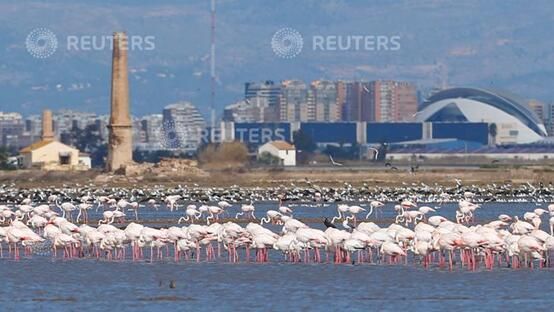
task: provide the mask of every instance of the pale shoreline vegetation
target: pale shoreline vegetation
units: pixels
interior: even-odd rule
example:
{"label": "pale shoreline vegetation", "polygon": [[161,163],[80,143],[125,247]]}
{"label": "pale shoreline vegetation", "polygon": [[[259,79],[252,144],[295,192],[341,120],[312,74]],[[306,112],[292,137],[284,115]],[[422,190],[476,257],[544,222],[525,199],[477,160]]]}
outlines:
{"label": "pale shoreline vegetation", "polygon": [[533,168],[488,168],[460,169],[456,168],[424,169],[412,174],[406,170],[371,170],[356,168],[335,168],[331,170],[307,168],[298,168],[294,170],[283,170],[279,168],[249,168],[229,163],[225,166],[215,166],[211,168],[202,167],[208,174],[204,176],[199,176],[186,172],[170,176],[160,175],[149,175],[125,176],[108,174],[99,170],[93,170],[82,172],[23,170],[0,172],[0,183],[8,185],[12,183],[23,187],[36,187],[72,185],[123,186],[163,184],[161,185],[186,185],[213,186],[225,187],[234,185],[256,187],[288,185],[301,185],[307,181],[327,186],[342,186],[345,182],[353,185],[386,186],[401,186],[414,183],[424,183],[430,185],[455,185],[455,179],[461,179],[466,184],[474,184],[479,185],[495,183],[509,183],[514,184],[537,183],[541,182],[547,184],[554,181],[554,173],[552,169],[539,167]]}

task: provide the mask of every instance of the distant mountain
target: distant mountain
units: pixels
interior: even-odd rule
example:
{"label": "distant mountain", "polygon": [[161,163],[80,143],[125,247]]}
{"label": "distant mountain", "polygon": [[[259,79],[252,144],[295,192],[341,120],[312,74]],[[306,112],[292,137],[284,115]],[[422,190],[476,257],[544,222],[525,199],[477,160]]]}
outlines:
{"label": "distant mountain", "polygon": [[[217,0],[216,44],[218,85],[216,99],[218,110],[242,97],[244,81],[296,78],[307,80],[320,79],[396,79],[414,81],[421,89],[429,89],[447,79],[449,85],[464,85],[507,89],[523,97],[551,101],[554,97],[554,44],[552,29],[554,17],[554,4],[550,1],[505,1],[500,5],[495,1],[371,0],[298,0],[265,1]],[[117,30],[126,30],[130,36],[154,36],[155,49],[130,51],[132,111],[138,115],[159,112],[164,105],[181,100],[190,100],[207,115],[209,104],[210,3],[206,0],[189,1],[149,0],[98,1],[71,0],[34,1],[4,0],[0,3],[0,110],[36,113],[45,107],[74,109],[104,113],[108,111],[111,52],[106,47],[100,51],[67,50],[67,36],[79,36],[97,41]],[[312,50],[314,37],[331,36],[351,39],[355,36],[400,36],[400,49],[393,51],[373,51],[349,49],[345,51]],[[293,28],[301,34],[305,44],[299,55],[290,59],[279,58],[271,49],[271,40],[275,32],[285,27]],[[28,34],[41,26],[55,33],[59,45],[54,54],[46,59],[33,58],[26,50],[25,41]]]}

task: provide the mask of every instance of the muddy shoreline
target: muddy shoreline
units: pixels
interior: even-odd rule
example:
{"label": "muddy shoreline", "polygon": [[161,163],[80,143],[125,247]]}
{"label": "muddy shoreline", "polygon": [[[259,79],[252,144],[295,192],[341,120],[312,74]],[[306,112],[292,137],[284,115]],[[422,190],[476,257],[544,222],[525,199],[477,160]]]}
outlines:
{"label": "muddy shoreline", "polygon": [[327,171],[320,168],[304,168],[292,170],[272,169],[249,169],[245,168],[217,170],[206,170],[207,174],[200,176],[185,172],[176,172],[171,175],[144,174],[140,175],[115,175],[96,170],[77,172],[26,170],[0,172],[0,183],[8,185],[14,184],[19,187],[27,188],[40,187],[79,186],[90,185],[99,186],[144,187],[150,185],[164,185],[168,186],[179,185],[218,187],[238,186],[245,187],[271,187],[283,185],[305,185],[308,181],[323,186],[341,186],[347,183],[356,186],[362,185],[373,186],[400,186],[414,183],[432,185],[438,184],[448,186],[455,185],[456,178],[462,180],[465,185],[481,185],[495,183],[509,183],[514,185],[523,184],[528,182],[537,183],[541,182],[547,184],[554,181],[554,168],[543,166],[532,166],[517,168],[456,168],[422,169],[415,173],[411,173],[405,169],[392,170],[386,169],[340,168],[331,168]]}

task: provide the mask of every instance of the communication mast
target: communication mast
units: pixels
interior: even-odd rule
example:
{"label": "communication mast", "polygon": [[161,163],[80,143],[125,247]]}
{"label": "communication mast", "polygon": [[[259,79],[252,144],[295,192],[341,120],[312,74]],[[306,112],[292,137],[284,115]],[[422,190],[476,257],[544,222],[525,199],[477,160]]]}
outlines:
{"label": "communication mast", "polygon": [[215,13],[215,0],[211,0],[211,41],[210,64],[211,84],[210,105],[211,131],[211,140],[213,141],[214,137],[215,123],[215,91],[216,87],[215,64]]}

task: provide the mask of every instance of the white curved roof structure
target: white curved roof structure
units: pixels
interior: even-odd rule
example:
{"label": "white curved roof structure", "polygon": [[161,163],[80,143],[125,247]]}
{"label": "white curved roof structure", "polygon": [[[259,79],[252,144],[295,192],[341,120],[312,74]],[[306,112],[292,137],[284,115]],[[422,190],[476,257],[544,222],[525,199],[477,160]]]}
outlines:
{"label": "white curved roof structure", "polygon": [[526,104],[512,96],[507,95],[503,93],[471,88],[453,88],[438,92],[426,101],[417,115],[418,121],[441,122],[484,122],[496,124],[500,143],[513,143],[520,144],[536,142],[547,136],[546,130],[542,122]]}

